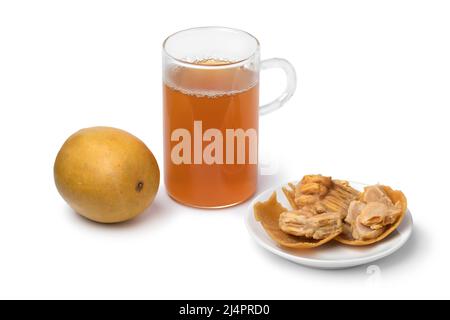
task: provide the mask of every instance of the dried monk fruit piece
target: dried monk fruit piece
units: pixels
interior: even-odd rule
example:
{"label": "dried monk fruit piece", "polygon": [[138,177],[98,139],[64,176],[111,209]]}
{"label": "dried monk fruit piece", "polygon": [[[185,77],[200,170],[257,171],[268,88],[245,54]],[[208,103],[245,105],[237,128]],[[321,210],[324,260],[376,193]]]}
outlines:
{"label": "dried monk fruit piece", "polygon": [[[281,215],[289,217],[288,209],[284,208],[277,200],[276,192],[274,192],[268,200],[263,202],[257,202],[254,206],[254,213],[256,220],[260,222],[265,230],[271,238],[281,246],[289,248],[300,249],[305,249],[317,247],[334,239],[338,234],[342,232],[342,226],[336,227],[329,221],[333,221],[336,225],[341,223],[336,221],[335,216],[330,215],[324,219],[319,219],[316,221],[309,221],[304,225],[305,229],[304,235],[295,235],[284,232],[280,227],[280,217]],[[302,234],[301,228],[301,223],[297,222],[299,228],[297,228],[298,234]],[[314,234],[316,238],[323,238],[321,239],[314,239]]]}
{"label": "dried monk fruit piece", "polygon": [[369,245],[381,241],[397,229],[404,217],[407,209],[407,199],[401,191],[394,190],[388,186],[374,185],[365,188],[359,199],[351,202],[344,220],[343,233],[336,237],[336,240],[342,243],[355,246],[360,246]]}
{"label": "dried monk fruit piece", "polygon": [[335,212],[339,212],[343,219],[347,214],[347,210],[349,206],[350,202],[358,198],[360,194],[360,192],[351,187],[347,181],[339,180],[333,180],[329,177],[318,175],[307,175],[296,185],[290,184],[282,189],[292,208],[296,210],[306,208],[318,214],[328,211]]}
{"label": "dried monk fruit piece", "polygon": [[281,213],[279,220],[279,225],[281,230],[288,234],[310,238],[317,240],[322,240],[340,234],[342,231],[342,223],[340,215],[335,212],[327,212],[319,214],[314,214],[309,211],[303,210],[296,211],[288,211]]}

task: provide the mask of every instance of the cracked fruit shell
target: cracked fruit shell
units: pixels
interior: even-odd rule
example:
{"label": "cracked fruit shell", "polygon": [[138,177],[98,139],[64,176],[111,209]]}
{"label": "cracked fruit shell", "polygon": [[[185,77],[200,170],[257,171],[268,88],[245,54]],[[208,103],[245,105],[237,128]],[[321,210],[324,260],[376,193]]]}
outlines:
{"label": "cracked fruit shell", "polygon": [[272,239],[281,246],[294,249],[308,249],[320,246],[334,239],[341,231],[339,230],[323,239],[317,240],[308,237],[291,235],[282,231],[279,224],[280,214],[289,210],[285,208],[277,201],[277,195],[275,191],[268,200],[263,202],[257,202],[254,206],[254,213],[256,220],[260,222],[265,230]]}
{"label": "cracked fruit shell", "polygon": [[[350,233],[343,233],[337,236],[335,239],[337,241],[344,244],[354,246],[364,246],[376,243],[384,239],[396,230],[403,220],[405,216],[407,209],[407,201],[405,195],[401,191],[395,190],[388,186],[381,186],[383,191],[394,204],[399,203],[401,209],[401,213],[394,223],[387,226],[383,233],[373,239],[362,240],[358,240],[353,238]],[[360,199],[363,199],[364,193],[360,194]]]}

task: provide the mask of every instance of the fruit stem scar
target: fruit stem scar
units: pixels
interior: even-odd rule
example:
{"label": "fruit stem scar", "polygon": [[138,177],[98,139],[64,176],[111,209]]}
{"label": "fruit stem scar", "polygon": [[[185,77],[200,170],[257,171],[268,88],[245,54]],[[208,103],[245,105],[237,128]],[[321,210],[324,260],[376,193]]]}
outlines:
{"label": "fruit stem scar", "polygon": [[143,189],[144,183],[141,181],[140,180],[136,186],[136,191],[139,192]]}

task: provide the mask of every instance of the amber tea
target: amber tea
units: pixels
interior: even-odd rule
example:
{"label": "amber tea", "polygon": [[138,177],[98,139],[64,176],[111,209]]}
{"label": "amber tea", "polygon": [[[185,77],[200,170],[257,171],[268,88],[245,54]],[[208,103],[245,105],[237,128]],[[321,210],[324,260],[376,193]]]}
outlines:
{"label": "amber tea", "polygon": [[[219,207],[241,202],[255,193],[257,174],[258,89],[258,75],[254,72],[241,67],[218,69],[200,69],[177,67],[172,70],[168,70],[164,85],[164,127],[166,187],[170,195],[180,202],[202,207]],[[200,65],[227,65],[226,61],[209,60],[195,62]]]}

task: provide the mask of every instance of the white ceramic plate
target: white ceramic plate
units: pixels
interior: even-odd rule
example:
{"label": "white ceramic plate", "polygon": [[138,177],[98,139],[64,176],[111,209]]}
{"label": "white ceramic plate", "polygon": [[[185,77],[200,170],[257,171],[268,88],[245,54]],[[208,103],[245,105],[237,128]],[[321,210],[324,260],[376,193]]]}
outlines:
{"label": "white ceramic plate", "polygon": [[[401,225],[390,235],[385,239],[378,243],[372,245],[361,247],[354,247],[345,245],[332,241],[320,247],[311,249],[293,249],[283,248],[277,245],[269,236],[265,231],[260,223],[254,218],[253,205],[259,201],[265,201],[269,198],[273,191],[277,191],[277,199],[285,208],[291,208],[282,191],[282,187],[287,185],[287,182],[277,187],[272,188],[263,192],[256,197],[249,206],[246,218],[246,224],[249,232],[259,245],[271,252],[281,257],[305,266],[324,269],[338,269],[347,268],[369,263],[385,257],[393,253],[399,249],[405,244],[412,234],[413,224],[412,217],[410,211],[408,210]],[[362,190],[365,184],[351,183],[352,187],[358,190]]]}

